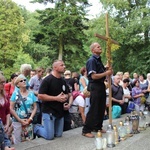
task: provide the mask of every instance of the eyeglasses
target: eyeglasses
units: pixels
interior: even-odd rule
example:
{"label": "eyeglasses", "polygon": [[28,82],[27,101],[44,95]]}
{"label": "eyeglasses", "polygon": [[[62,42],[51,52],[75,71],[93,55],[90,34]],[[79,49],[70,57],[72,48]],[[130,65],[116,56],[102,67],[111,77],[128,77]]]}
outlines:
{"label": "eyeglasses", "polygon": [[22,79],[24,80],[20,80],[19,82],[26,82],[26,79]]}

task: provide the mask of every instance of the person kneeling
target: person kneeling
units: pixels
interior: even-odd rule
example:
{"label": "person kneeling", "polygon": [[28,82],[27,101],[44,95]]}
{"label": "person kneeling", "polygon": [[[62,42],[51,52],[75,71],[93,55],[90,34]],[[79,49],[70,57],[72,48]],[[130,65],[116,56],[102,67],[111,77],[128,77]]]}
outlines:
{"label": "person kneeling", "polygon": [[71,128],[75,128],[83,126],[83,125],[85,121],[86,116],[85,115],[85,107],[86,105],[85,98],[90,96],[90,92],[88,90],[87,92],[87,88],[86,86],[82,93],[77,94],[77,95],[75,98],[73,94],[74,100],[72,104],[70,109],[69,110],[73,123],[74,121],[74,126]]}

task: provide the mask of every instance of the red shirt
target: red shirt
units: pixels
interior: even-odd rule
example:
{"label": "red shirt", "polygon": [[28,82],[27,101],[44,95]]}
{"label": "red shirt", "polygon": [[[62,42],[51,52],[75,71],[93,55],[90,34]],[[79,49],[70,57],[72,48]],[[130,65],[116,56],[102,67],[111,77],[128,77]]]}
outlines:
{"label": "red shirt", "polygon": [[10,84],[12,83],[7,83],[4,85],[5,93],[6,91],[6,95],[8,99],[9,101],[10,99],[12,94],[15,88],[16,87]]}
{"label": "red shirt", "polygon": [[2,105],[4,106],[0,105],[0,118],[1,118],[4,125],[6,124],[6,117],[9,113],[10,115],[10,104],[8,100],[6,100],[4,105]]}

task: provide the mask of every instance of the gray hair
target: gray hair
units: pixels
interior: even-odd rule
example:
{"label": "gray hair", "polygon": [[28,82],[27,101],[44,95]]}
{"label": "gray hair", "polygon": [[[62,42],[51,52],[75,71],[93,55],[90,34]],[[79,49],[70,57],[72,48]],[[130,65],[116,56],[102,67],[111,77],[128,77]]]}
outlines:
{"label": "gray hair", "polygon": [[148,73],[147,76],[147,78],[150,77],[150,73]]}
{"label": "gray hair", "polygon": [[91,52],[94,48],[96,43],[97,44],[99,43],[95,42],[91,44],[90,47]]}
{"label": "gray hair", "polygon": [[20,68],[20,72],[22,73],[27,70],[31,70],[32,68],[30,64],[22,64]]}

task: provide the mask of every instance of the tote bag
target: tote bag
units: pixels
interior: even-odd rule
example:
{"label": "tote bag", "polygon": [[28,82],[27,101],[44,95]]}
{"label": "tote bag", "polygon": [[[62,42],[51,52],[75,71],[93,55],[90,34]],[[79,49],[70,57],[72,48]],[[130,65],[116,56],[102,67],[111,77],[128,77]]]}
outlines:
{"label": "tote bag", "polygon": [[134,102],[130,101],[129,100],[128,106],[126,111],[127,113],[131,113],[131,111],[135,110],[135,106]]}

